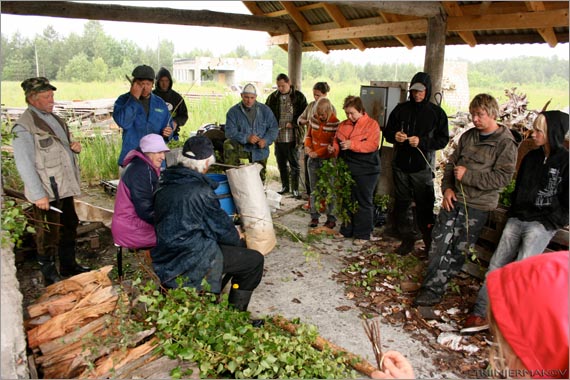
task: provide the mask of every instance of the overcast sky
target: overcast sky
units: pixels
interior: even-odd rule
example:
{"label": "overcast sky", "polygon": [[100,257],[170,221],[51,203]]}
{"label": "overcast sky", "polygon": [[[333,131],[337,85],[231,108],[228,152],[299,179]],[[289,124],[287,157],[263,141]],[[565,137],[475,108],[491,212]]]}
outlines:
{"label": "overcast sky", "polygon": [[[156,47],[160,40],[171,40],[175,46],[175,53],[188,52],[196,48],[209,50],[215,55],[224,54],[234,50],[236,46],[243,45],[250,53],[261,53],[269,47],[269,35],[265,33],[223,28],[203,27],[100,21],[105,32],[118,40],[128,39],[143,47]],[[565,43],[552,48],[545,44],[509,45],[479,45],[474,48],[467,46],[446,46],[445,59],[463,59],[474,61],[485,59],[500,59],[526,55],[550,57],[554,55],[564,59],[569,59],[569,44]],[[40,33],[51,24],[62,37],[71,33],[82,34],[86,20],[48,17],[6,15],[1,14],[1,32],[6,37],[10,37],[17,31],[23,36],[31,38]],[[323,59],[331,59],[336,62],[343,60],[366,63],[405,62],[419,63],[423,62],[425,47],[416,47],[411,50],[401,48],[368,49],[364,52],[356,51],[334,51],[327,55],[319,54]],[[114,2],[126,5],[171,7],[181,9],[208,10],[233,13],[251,14],[241,1],[158,1],[139,2],[120,1]]]}

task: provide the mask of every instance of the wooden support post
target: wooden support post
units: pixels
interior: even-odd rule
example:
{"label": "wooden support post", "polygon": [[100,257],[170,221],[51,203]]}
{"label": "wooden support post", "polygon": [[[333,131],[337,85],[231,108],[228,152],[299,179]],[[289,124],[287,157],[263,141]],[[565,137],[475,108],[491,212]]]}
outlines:
{"label": "wooden support post", "polygon": [[301,69],[302,57],[302,48],[301,44],[302,40],[302,32],[289,33],[288,56],[289,76],[291,83],[297,90],[301,91],[302,75]]}
{"label": "wooden support post", "polygon": [[[442,92],[442,83],[445,51],[447,23],[441,14],[434,17],[430,17],[428,21],[428,28],[426,44],[426,49],[424,67],[424,71],[431,75],[432,87],[431,102],[435,102],[434,95],[439,92]],[[439,97],[436,101],[440,101]]]}

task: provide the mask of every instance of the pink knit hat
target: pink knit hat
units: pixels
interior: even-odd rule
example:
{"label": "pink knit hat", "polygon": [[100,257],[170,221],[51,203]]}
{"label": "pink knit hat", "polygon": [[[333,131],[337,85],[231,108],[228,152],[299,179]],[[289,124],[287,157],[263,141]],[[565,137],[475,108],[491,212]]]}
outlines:
{"label": "pink knit hat", "polygon": [[141,139],[139,144],[140,148],[143,153],[151,153],[166,152],[171,151],[165,143],[163,137],[157,134],[148,134]]}

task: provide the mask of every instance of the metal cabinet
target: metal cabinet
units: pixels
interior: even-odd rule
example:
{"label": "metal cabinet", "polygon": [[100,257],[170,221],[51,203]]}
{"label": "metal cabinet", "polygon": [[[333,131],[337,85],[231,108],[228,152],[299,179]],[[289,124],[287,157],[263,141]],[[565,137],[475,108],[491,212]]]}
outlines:
{"label": "metal cabinet", "polygon": [[406,101],[407,95],[408,82],[371,81],[369,85],[362,85],[360,91],[360,96],[363,102],[366,111],[368,115],[378,121],[378,122],[382,130],[385,126],[391,111],[400,103]]}

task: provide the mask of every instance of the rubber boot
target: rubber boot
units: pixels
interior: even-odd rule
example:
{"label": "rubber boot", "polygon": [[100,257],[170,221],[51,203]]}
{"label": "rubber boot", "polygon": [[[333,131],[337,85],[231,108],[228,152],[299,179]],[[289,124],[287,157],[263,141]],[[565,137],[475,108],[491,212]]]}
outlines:
{"label": "rubber boot", "polygon": [[76,258],[75,246],[74,245],[59,247],[60,271],[61,276],[71,276],[87,272],[91,270],[89,267],[83,266],[77,263]]}
{"label": "rubber boot", "polygon": [[291,181],[291,189],[293,197],[297,199],[301,199],[301,197],[299,191],[299,180],[298,175],[296,176],[292,176]]}
{"label": "rubber boot", "polygon": [[250,301],[253,291],[242,290],[238,289],[233,289],[233,287],[230,291],[228,299],[229,303],[233,305],[237,310],[242,311],[246,311]]}
{"label": "rubber boot", "polygon": [[38,262],[40,266],[40,270],[43,276],[45,286],[48,286],[54,283],[62,280],[56,268],[55,261],[55,256],[38,256]]}

